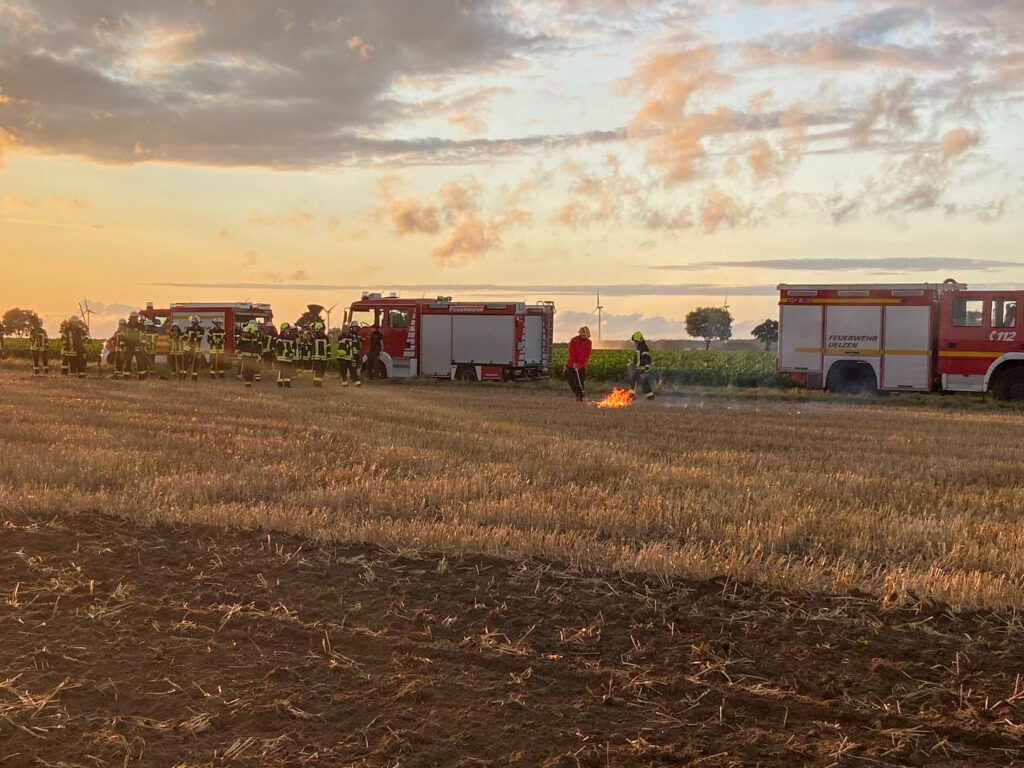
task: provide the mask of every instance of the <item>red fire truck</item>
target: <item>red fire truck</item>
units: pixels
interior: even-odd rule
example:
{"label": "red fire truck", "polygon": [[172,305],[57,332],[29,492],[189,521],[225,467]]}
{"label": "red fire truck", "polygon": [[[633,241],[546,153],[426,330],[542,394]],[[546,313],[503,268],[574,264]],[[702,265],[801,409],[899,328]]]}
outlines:
{"label": "red fire truck", "polygon": [[[156,349],[157,362],[166,364],[169,345],[167,336],[170,325],[177,325],[184,331],[190,324],[190,316],[198,316],[204,329],[211,329],[214,319],[220,319],[226,333],[225,354],[229,360],[232,354],[235,333],[240,326],[252,321],[260,325],[271,322],[273,315],[269,304],[245,302],[224,302],[172,303],[168,309],[154,309],[151,301],[140,314],[153,320],[157,326],[159,332]],[[203,346],[204,354],[208,354],[209,347],[208,342],[204,337]]]}
{"label": "red fire truck", "polygon": [[386,297],[378,293],[364,292],[361,300],[353,302],[345,314],[346,324],[354,320],[360,323],[363,342],[363,356],[366,361],[372,329],[375,325],[383,336],[383,346],[374,374],[379,377],[435,377],[473,381],[533,380],[548,376],[552,357],[554,302],[531,304],[520,302],[453,302],[449,296],[432,299],[403,299],[393,293]]}
{"label": "red fire truck", "polygon": [[951,279],[939,284],[780,285],[780,323],[777,368],[808,387],[853,393],[883,391],[929,391],[933,389],[973,392],[990,392],[1002,399],[1024,399],[1024,333],[1017,313],[1024,300],[1023,290],[973,290]]}

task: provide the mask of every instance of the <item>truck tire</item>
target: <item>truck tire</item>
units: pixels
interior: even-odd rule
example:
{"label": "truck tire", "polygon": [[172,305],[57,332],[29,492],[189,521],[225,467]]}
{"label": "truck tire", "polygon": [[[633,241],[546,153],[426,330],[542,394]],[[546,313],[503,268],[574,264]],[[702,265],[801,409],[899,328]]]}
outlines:
{"label": "truck tire", "polygon": [[839,362],[830,367],[826,380],[826,389],[833,392],[847,394],[877,394],[877,379],[871,366],[865,363],[849,362]]}
{"label": "truck tire", "polygon": [[1024,400],[1024,366],[1017,366],[1006,367],[995,375],[991,383],[991,390],[995,398],[1001,400]]}
{"label": "truck tire", "polygon": [[382,360],[377,360],[374,367],[372,378],[384,380],[388,378],[387,368],[385,364]]}
{"label": "truck tire", "polygon": [[476,382],[477,379],[474,367],[470,366],[462,366],[457,370],[456,379],[463,382]]}

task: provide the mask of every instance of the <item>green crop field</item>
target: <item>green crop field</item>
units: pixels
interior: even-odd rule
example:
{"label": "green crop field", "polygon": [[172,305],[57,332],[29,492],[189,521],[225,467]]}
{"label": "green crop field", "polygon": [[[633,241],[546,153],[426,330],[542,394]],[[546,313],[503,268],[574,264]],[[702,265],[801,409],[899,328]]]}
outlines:
{"label": "green crop field", "polygon": [[[653,364],[661,379],[667,383],[691,385],[788,388],[794,383],[774,370],[775,353],[771,351],[732,351],[716,350],[656,351],[652,352]],[[627,367],[634,354],[631,350],[598,350],[593,351],[587,368],[588,378],[596,381],[625,382],[628,376]],[[567,348],[554,349],[553,359],[554,373],[557,377],[562,375],[567,357]]]}

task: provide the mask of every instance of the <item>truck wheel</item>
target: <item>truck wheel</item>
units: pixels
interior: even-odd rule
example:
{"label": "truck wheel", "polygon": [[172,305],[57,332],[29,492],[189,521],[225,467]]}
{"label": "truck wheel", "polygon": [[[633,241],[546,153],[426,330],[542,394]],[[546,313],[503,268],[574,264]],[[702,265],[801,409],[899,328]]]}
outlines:
{"label": "truck wheel", "polygon": [[384,362],[380,360],[377,360],[373,370],[372,378],[384,380],[388,379],[387,368]]}
{"label": "truck wheel", "polygon": [[475,370],[472,366],[462,366],[457,372],[456,378],[460,381],[465,382],[476,382],[477,380]]}
{"label": "truck wheel", "polygon": [[993,380],[991,387],[994,397],[1000,400],[1024,400],[1024,367],[1016,366],[1001,371]]}

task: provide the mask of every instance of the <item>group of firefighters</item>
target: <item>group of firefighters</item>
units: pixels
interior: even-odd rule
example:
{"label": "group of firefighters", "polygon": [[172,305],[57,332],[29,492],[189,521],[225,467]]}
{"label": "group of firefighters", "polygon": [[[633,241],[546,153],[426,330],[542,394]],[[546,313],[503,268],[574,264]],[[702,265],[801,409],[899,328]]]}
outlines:
{"label": "group of firefighters", "polygon": [[[235,329],[233,349],[239,360],[238,376],[249,388],[267,372],[275,373],[278,388],[289,388],[298,370],[311,370],[314,387],[322,387],[331,359],[337,359],[343,386],[361,386],[362,339],[359,323],[354,320],[333,345],[321,320],[302,328],[283,321],[278,331],[269,322],[258,325],[251,321]],[[168,358],[172,379],[198,381],[202,357],[203,338],[209,343],[209,378],[224,378],[232,367],[232,361],[226,358],[227,332],[218,318],[208,330],[194,314],[185,330],[173,323],[168,330]],[[129,318],[120,320],[112,340],[115,378],[131,378],[134,360],[136,376],[141,380],[156,374],[156,348],[159,331],[153,320],[135,312]],[[86,345],[90,333],[81,318],[70,317],[60,325],[61,374],[83,378],[86,374]],[[586,367],[592,351],[590,328],[583,326],[569,343],[565,376],[577,400],[585,401]],[[650,380],[652,365],[650,350],[641,332],[637,330],[631,337],[635,348],[629,371],[634,393],[638,390],[648,399],[653,398]],[[49,373],[49,339],[41,325],[30,332],[30,345],[34,374]],[[373,372],[381,349],[381,334],[375,326],[371,333],[367,367]]]}
{"label": "group of firefighters", "polygon": [[[337,359],[343,386],[361,386],[362,342],[359,323],[354,321],[332,344],[323,322],[318,320],[303,327],[283,321],[278,330],[270,323],[247,322],[234,329],[233,349],[238,361],[237,376],[249,387],[267,374],[275,375],[278,388],[289,388],[299,371],[311,370],[314,387],[322,387],[331,359]],[[197,381],[204,360],[203,343],[207,343],[210,379],[223,378],[234,369],[233,360],[226,357],[227,333],[220,319],[214,319],[211,328],[205,328],[194,314],[185,328],[172,323],[167,330],[167,358],[172,379]],[[112,360],[115,378],[132,379],[133,373],[140,381],[158,374],[156,363],[159,328],[149,317],[133,312],[129,318],[119,320],[117,329],[108,342],[109,355]],[[86,374],[86,343],[89,339],[88,329],[81,319],[72,317],[62,323],[60,330],[61,373],[84,378]],[[34,374],[49,374],[49,337],[41,326],[31,330],[29,341]],[[375,327],[371,333],[367,367],[373,372],[382,347],[382,335]]]}
{"label": "group of firefighters", "polygon": [[[86,378],[86,344],[90,338],[86,324],[79,317],[71,317],[61,323],[60,330],[60,371],[62,375]],[[32,328],[29,337],[29,345],[33,362],[33,373],[38,374],[48,374],[50,369],[49,356],[49,339],[43,326]]]}
{"label": "group of firefighters", "polygon": [[[569,341],[565,377],[577,401],[585,401],[586,397],[585,387],[586,375],[586,367],[592,351],[591,333],[589,327],[583,325],[575,336]],[[629,365],[629,374],[634,394],[639,390],[648,401],[654,397],[651,386],[652,360],[649,347],[641,331],[635,331],[630,338],[634,345],[634,356]]]}

